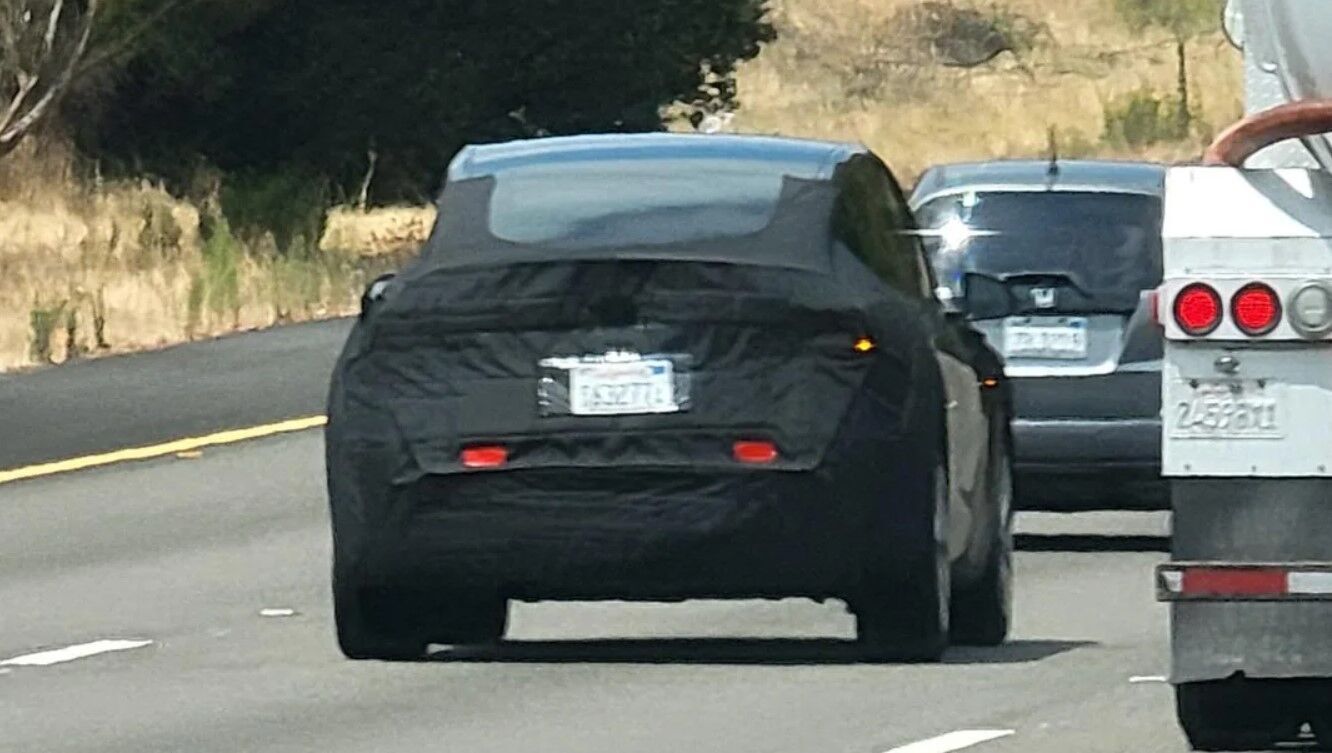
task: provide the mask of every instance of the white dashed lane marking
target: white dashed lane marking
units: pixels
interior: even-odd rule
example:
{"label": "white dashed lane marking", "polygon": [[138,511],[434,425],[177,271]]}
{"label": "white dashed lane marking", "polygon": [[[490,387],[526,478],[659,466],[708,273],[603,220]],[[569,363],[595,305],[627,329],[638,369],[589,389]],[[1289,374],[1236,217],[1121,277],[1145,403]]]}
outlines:
{"label": "white dashed lane marking", "polygon": [[47,666],[74,661],[101,654],[142,648],[152,644],[152,640],[100,640],[98,641],[18,656],[0,661],[0,667],[27,666]]}
{"label": "white dashed lane marking", "polygon": [[954,732],[891,749],[885,753],[951,753],[1015,734],[1013,730],[963,730]]}

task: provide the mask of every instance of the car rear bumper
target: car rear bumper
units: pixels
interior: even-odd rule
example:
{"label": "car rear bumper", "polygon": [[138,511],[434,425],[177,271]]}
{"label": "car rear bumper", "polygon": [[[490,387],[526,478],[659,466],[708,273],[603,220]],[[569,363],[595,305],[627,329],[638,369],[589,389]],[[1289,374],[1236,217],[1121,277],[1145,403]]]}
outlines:
{"label": "car rear bumper", "polygon": [[632,599],[845,597],[862,583],[867,566],[880,573],[896,573],[929,554],[929,470],[898,452],[896,462],[882,462],[868,475],[862,467],[853,472],[757,470],[707,474],[637,468],[541,469],[426,477],[387,496],[388,516],[344,537],[336,521],[353,517],[335,512],[335,546],[357,545],[342,557],[356,562],[356,579],[366,583],[430,582],[497,592],[515,599]]}
{"label": "car rear bumper", "polygon": [[1122,419],[1018,419],[1013,422],[1015,465],[1019,485],[1018,506],[1024,509],[1164,509],[1169,507],[1169,486],[1161,477],[1161,423],[1159,418],[1126,418]]}

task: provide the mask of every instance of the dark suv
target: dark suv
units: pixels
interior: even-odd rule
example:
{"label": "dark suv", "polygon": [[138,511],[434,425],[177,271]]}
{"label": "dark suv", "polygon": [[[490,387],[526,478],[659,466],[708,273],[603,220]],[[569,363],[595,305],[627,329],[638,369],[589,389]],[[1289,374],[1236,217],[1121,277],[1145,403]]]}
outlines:
{"label": "dark suv", "polygon": [[940,296],[971,320],[1004,356],[1014,392],[1014,433],[1019,506],[1029,509],[1074,509],[1167,508],[1169,490],[1160,477],[1160,383],[1162,342],[1152,319],[1148,294],[1162,281],[1161,228],[1165,168],[1150,164],[1082,161],[1003,161],[937,166],[922,176],[911,200],[941,285]]}

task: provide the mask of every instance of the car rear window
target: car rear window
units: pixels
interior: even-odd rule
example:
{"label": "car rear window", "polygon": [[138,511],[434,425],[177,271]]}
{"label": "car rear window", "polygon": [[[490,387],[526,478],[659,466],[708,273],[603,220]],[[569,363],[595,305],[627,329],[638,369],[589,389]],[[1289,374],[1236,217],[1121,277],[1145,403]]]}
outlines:
{"label": "car rear window", "polygon": [[1134,307],[1139,292],[1156,286],[1161,278],[1161,200],[1156,196],[1110,192],[1034,191],[1030,192],[970,191],[930,200],[916,211],[927,248],[941,282],[961,297],[963,276],[970,272],[1001,280],[1044,275],[1065,276],[1090,299],[1107,304],[1111,308]]}
{"label": "car rear window", "polygon": [[488,221],[491,234],[508,242],[551,246],[555,248],[662,245],[750,235],[763,230],[773,221],[782,194],[785,176],[798,171],[756,161],[683,158],[539,164],[510,168],[497,174]]}

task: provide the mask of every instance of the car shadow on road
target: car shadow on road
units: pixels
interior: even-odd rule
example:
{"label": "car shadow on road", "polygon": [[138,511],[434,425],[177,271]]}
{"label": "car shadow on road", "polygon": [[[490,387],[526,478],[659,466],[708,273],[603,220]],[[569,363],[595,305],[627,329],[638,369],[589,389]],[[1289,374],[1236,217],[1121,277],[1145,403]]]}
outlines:
{"label": "car shadow on road", "polygon": [[[430,655],[430,660],[448,662],[685,664],[790,665],[826,665],[872,663],[865,660],[853,641],[833,639],[753,639],[675,638],[671,639],[616,639],[537,641],[505,641],[495,645],[450,647]],[[1096,644],[1089,641],[1017,640],[995,648],[958,647],[950,650],[942,663],[948,665],[993,664],[1015,664],[1035,662],[1061,653]]]}
{"label": "car shadow on road", "polygon": [[1073,552],[1077,553],[1096,552],[1169,553],[1172,549],[1170,536],[1146,535],[1055,534],[1017,534],[1014,538],[1017,551],[1036,552]]}

